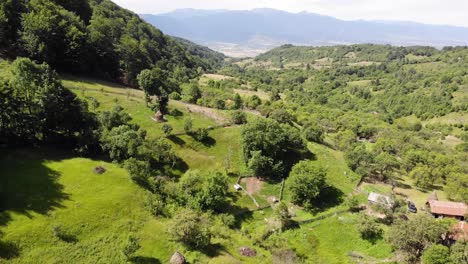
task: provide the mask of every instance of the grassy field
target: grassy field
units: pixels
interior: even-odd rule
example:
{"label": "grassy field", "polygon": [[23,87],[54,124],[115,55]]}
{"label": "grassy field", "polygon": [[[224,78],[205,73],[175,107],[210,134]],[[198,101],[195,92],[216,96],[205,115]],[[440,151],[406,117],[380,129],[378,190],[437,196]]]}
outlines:
{"label": "grassy field", "polygon": [[[3,240],[13,245],[11,251],[19,251],[19,256],[6,262],[15,263],[125,263],[121,250],[124,242],[130,233],[136,234],[142,247],[133,262],[142,263],[167,263],[174,251],[179,250],[193,263],[271,263],[272,255],[267,249],[259,247],[255,242],[271,224],[273,211],[270,207],[258,210],[249,196],[242,192],[235,192],[230,185],[233,211],[242,221],[236,230],[215,223],[212,227],[216,235],[212,240],[213,247],[206,252],[192,251],[177,243],[170,241],[166,232],[169,219],[152,217],[145,208],[146,192],[132,182],[125,171],[117,166],[100,160],[77,158],[49,150],[39,151],[23,150],[0,156],[0,165],[10,164],[0,167],[0,174],[16,185],[10,188],[9,196],[14,198],[0,218],[0,230],[4,233]],[[321,209],[311,213],[289,203],[290,195],[285,185],[284,198],[295,215],[294,219],[300,222],[305,221],[300,228],[272,235],[268,242],[294,250],[300,256],[309,258],[307,263],[340,263],[353,262],[348,253],[357,251],[367,261],[389,258],[392,252],[382,239],[373,244],[361,238],[356,229],[356,215],[345,213],[344,198],[353,191],[360,178],[350,171],[345,162],[342,153],[312,142],[308,147],[314,155],[314,162],[327,167],[331,198]],[[247,175],[241,149],[240,134],[242,126],[211,129],[209,144],[198,142],[188,135],[173,136],[169,138],[177,155],[183,159],[190,169],[197,169],[202,172],[227,171],[231,173],[231,184],[236,181],[238,175]],[[97,110],[109,110],[120,104],[133,117],[133,121],[149,132],[148,137],[162,137],[161,124],[150,119],[152,113],[141,98],[141,92],[110,83],[65,76],[64,85],[73,90],[80,97],[88,100],[92,97],[101,102]],[[186,106],[178,102],[171,102],[170,108],[180,110],[181,116],[166,116],[175,131],[181,131],[185,117],[193,119],[194,127],[206,127],[216,125],[216,120],[202,113],[188,112]],[[264,182],[259,192],[253,195],[261,206],[268,206],[268,196],[279,196],[282,183]],[[254,258],[242,257],[237,250],[244,245],[257,250],[258,256]],[[68,242],[61,241],[53,235],[54,227],[58,227],[68,235]],[[102,165],[109,170],[101,176],[91,172],[96,165]],[[218,114],[227,114],[224,110]]]}
{"label": "grassy field", "polygon": [[[1,180],[7,191],[6,212],[1,213],[1,229],[4,233],[4,240],[14,245],[9,251],[19,251],[19,257],[11,259],[11,263],[123,263],[122,245],[129,233],[133,232],[138,233],[142,226],[151,218],[143,206],[146,195],[144,191],[132,183],[125,170],[115,165],[101,161],[74,157],[52,150],[37,150],[25,149],[3,154],[0,159],[0,168]],[[93,168],[99,165],[104,166],[108,171],[101,175],[93,174]],[[59,228],[66,238],[62,240],[53,235],[54,228]]]}

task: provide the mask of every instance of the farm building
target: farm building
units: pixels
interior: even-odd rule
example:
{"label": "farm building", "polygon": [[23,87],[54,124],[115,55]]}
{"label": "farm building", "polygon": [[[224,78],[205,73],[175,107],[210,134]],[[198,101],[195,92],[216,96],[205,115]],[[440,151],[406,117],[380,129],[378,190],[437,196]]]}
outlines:
{"label": "farm building", "polygon": [[443,201],[433,200],[429,200],[427,203],[429,210],[433,216],[438,217],[450,217],[455,218],[461,220],[463,220],[468,212],[468,208],[466,204],[465,203],[455,202]]}
{"label": "farm building", "polygon": [[393,206],[394,202],[390,197],[383,195],[377,193],[371,192],[368,197],[368,200],[369,204],[376,204],[389,208]]}

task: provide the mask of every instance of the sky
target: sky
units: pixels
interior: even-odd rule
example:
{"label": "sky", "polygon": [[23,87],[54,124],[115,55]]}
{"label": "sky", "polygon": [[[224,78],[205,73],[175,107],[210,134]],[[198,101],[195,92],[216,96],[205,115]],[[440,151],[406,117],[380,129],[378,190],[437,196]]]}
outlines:
{"label": "sky", "polygon": [[437,24],[461,26],[468,27],[468,0],[112,0],[116,3],[123,7],[140,14],[154,14],[170,12],[176,9],[184,8],[207,9],[249,10],[256,8],[270,8],[282,10],[290,12],[300,12],[304,11],[331,16],[346,20],[396,20],[411,21],[430,24]]}

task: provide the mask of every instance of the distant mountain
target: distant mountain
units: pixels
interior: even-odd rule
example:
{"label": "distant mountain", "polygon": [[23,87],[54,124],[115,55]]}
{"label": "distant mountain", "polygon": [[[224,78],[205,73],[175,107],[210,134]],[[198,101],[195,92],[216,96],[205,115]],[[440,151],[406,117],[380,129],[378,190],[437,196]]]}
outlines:
{"label": "distant mountain", "polygon": [[155,15],[140,15],[143,19],[159,28],[167,34],[185,38],[207,46],[228,55],[255,55],[261,52],[283,44],[310,45],[327,45],[369,43],[400,45],[404,46],[421,45],[428,45],[436,47],[468,45],[468,28],[438,25],[430,25],[411,22],[395,21],[346,21],[331,17],[306,12],[292,13],[271,9],[257,9],[246,11],[212,10],[181,9],[170,13]]}

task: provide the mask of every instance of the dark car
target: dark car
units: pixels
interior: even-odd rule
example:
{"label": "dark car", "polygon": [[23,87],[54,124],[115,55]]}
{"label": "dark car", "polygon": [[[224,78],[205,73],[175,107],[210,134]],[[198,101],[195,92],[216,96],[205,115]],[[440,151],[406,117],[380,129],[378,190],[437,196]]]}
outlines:
{"label": "dark car", "polygon": [[413,213],[417,213],[417,209],[415,205],[412,201],[408,201],[408,208],[409,212]]}

